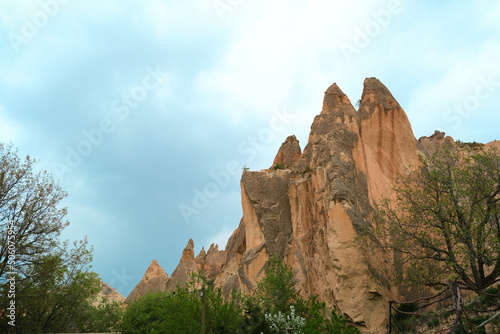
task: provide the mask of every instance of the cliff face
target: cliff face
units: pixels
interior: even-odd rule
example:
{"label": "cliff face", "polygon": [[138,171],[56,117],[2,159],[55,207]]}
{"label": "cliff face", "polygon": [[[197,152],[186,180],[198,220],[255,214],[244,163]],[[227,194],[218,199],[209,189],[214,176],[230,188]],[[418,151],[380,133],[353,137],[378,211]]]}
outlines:
{"label": "cliff face", "polygon": [[[298,281],[299,292],[304,296],[317,295],[331,308],[335,308],[355,323],[365,332],[386,332],[388,300],[397,296],[397,291],[390,287],[381,270],[392,261],[376,251],[363,249],[356,240],[372,223],[373,208],[382,196],[389,198],[394,196],[392,189],[398,174],[420,165],[418,154],[432,152],[445,143],[450,143],[454,140],[440,132],[416,140],[405,112],[384,85],[374,77],[364,80],[364,88],[359,108],[355,110],[347,96],[334,84],[326,90],[321,113],[314,119],[307,144],[302,153],[298,140],[292,135],[282,144],[272,165],[280,164],[285,169],[253,171],[244,171],[241,180],[241,197],[243,216],[238,227],[228,240],[225,251],[219,251],[217,246],[212,245],[207,253],[203,250],[195,258],[192,239],[183,251],[181,261],[166,284],[166,289],[174,289],[177,284],[183,285],[188,281],[190,272],[203,272],[221,288],[227,297],[233,288],[251,293],[262,275],[264,265],[271,255],[282,257],[291,266]],[[497,141],[486,145],[500,147]],[[130,294],[138,294],[139,286]]]}
{"label": "cliff face", "polygon": [[322,110],[313,122],[308,142],[302,154],[297,140],[293,136],[286,139],[273,163],[283,162],[287,168],[283,170],[265,170],[257,172],[244,172],[241,181],[243,216],[241,223],[228,242],[226,270],[218,278],[217,282],[226,292],[235,287],[251,292],[262,273],[262,268],[269,256],[281,256],[293,267],[302,295],[316,294],[331,307],[335,307],[357,324],[370,330],[380,330],[385,327],[387,302],[393,293],[384,283],[377,269],[385,259],[372,253],[369,259],[354,240],[371,222],[374,203],[383,195],[389,197],[397,175],[410,165],[418,165],[416,142],[406,115],[386,87],[375,78],[365,80],[359,111],[355,110],[347,96],[334,84],[326,91]]}

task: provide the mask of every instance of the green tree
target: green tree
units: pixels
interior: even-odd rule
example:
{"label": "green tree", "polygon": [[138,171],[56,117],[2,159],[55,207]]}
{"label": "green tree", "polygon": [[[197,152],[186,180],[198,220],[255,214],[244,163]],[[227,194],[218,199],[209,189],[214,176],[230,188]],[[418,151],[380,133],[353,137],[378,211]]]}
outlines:
{"label": "green tree", "polygon": [[[47,172],[34,172],[35,161],[28,156],[22,161],[11,145],[0,144],[0,303],[0,331],[21,333],[38,332],[59,332],[74,329],[80,321],[84,310],[90,307],[91,300],[99,290],[99,280],[96,274],[89,270],[92,256],[85,239],[70,246],[68,242],[61,243],[59,239],[60,233],[69,223],[65,218],[67,209],[58,207],[59,203],[66,195]],[[15,310],[8,310],[7,305],[12,306]]]}
{"label": "green tree", "polygon": [[123,317],[122,332],[128,334],[157,333],[177,333],[182,334],[197,333],[201,333],[201,304],[198,298],[192,293],[185,288],[179,288],[174,292],[160,292],[153,294],[147,294],[137,299],[128,306]]}
{"label": "green tree", "polygon": [[466,151],[450,146],[429,156],[421,157],[422,167],[400,177],[395,189],[397,196],[395,201],[384,200],[379,213],[379,227],[377,234],[384,247],[396,251],[395,264],[398,269],[396,277],[398,281],[412,282],[414,285],[445,286],[448,281],[456,281],[476,291],[480,291],[497,282],[500,271],[500,158],[496,151],[477,149]]}
{"label": "green tree", "polygon": [[206,333],[236,333],[240,320],[241,309],[236,295],[228,300],[224,300],[220,288],[214,288],[213,281],[209,281],[202,275],[194,275],[185,288],[177,287],[175,291],[167,292],[159,292],[155,294],[148,294],[134,301],[125,311],[122,328],[123,333],[200,333],[202,326],[202,298],[205,298],[205,315]]}
{"label": "green tree", "polygon": [[237,333],[243,334],[264,333],[268,333],[269,327],[265,319],[265,314],[262,306],[260,302],[253,296],[249,296],[247,295],[242,297],[242,307],[243,311]]}
{"label": "green tree", "polygon": [[82,317],[75,327],[80,331],[87,333],[95,333],[114,332],[121,331],[121,323],[124,311],[121,306],[121,303],[116,301],[113,302],[104,297],[100,301],[96,301],[97,303],[90,305],[83,309]]}
{"label": "green tree", "polygon": [[344,316],[337,314],[333,309],[328,318],[325,303],[319,301],[317,296],[311,296],[307,299],[298,299],[295,305],[298,314],[305,318],[306,322],[304,327],[302,330],[304,334],[321,334],[325,333],[346,334],[356,334],[360,333],[358,329],[349,324]]}
{"label": "green tree", "polygon": [[282,261],[282,259],[275,257],[271,257],[267,262],[265,266],[263,278],[258,283],[255,292],[256,298],[262,302],[262,305],[265,312],[277,313],[278,311],[287,312],[291,304],[296,301],[297,295],[295,287],[296,283],[291,267]]}
{"label": "green tree", "polygon": [[280,258],[272,257],[267,262],[264,271],[264,275],[257,285],[254,296],[245,296],[243,304],[244,313],[242,319],[242,324],[238,333],[278,333],[285,332],[284,328],[290,326],[304,334],[318,334],[329,333],[352,334],[360,333],[358,329],[350,326],[345,318],[333,311],[328,318],[325,303],[319,301],[317,296],[311,296],[305,300],[296,292],[296,281],[291,267],[283,262]]}

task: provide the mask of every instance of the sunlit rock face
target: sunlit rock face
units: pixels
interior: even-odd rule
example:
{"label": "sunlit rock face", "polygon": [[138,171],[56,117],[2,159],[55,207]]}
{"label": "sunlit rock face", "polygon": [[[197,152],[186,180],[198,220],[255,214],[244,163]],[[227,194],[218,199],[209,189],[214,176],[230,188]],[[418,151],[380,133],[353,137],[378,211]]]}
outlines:
{"label": "sunlit rock face", "polygon": [[[244,171],[241,180],[241,201],[243,216],[238,227],[230,237],[224,251],[219,251],[218,245],[212,245],[207,253],[203,248],[195,258],[192,239],[183,251],[180,262],[170,278],[152,263],[142,280],[127,299],[143,294],[147,290],[172,289],[187,282],[192,272],[203,273],[215,281],[227,297],[233,289],[251,294],[262,275],[265,263],[272,256],[282,257],[291,266],[298,281],[297,288],[302,296],[316,295],[327,304],[328,309],[334,308],[367,333],[386,332],[388,301],[399,296],[397,289],[390,286],[382,270],[392,262],[374,249],[366,250],[356,240],[371,224],[375,205],[382,197],[394,198],[393,188],[398,175],[421,165],[417,155],[431,153],[443,145],[453,143],[453,139],[438,131],[429,137],[415,139],[407,115],[386,87],[377,78],[366,78],[358,111],[336,84],[332,84],[325,93],[322,110],[314,119],[308,141],[303,152],[295,136],[289,136],[281,146],[270,169],[258,171]],[[500,149],[500,142],[491,142],[485,146]]]}
{"label": "sunlit rock face", "polygon": [[165,290],[166,284],[169,278],[162,268],[157,262],[156,260],[153,260],[141,280],[131,292],[124,302],[129,305],[135,299],[148,293],[149,292],[156,292]]}
{"label": "sunlit rock face", "polygon": [[335,83],[326,90],[321,113],[314,119],[307,144],[302,152],[295,136],[289,136],[279,149],[273,164],[282,163],[283,169],[244,172],[241,181],[243,219],[227,243],[226,268],[216,280],[226,293],[234,287],[251,293],[262,274],[264,264],[270,256],[281,256],[291,265],[298,280],[300,293],[304,295],[318,295],[330,308],[334,307],[363,329],[375,331],[385,329],[387,301],[395,294],[380,276],[376,269],[385,259],[373,252],[369,259],[356,242],[356,238],[371,222],[374,204],[383,196],[391,197],[396,176],[410,166],[419,164],[415,138],[406,114],[385,86],[373,77],[365,80],[359,110],[355,109],[349,99]]}

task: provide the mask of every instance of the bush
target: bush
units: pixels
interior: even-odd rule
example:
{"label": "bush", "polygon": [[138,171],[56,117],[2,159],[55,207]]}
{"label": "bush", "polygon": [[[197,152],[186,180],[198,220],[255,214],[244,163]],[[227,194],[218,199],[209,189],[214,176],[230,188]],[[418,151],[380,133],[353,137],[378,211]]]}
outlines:
{"label": "bush", "polygon": [[202,299],[201,290],[197,286],[205,286],[204,292],[205,304],[205,324],[207,333],[236,333],[241,317],[241,309],[234,297],[229,300],[223,300],[221,289],[213,287],[213,281],[209,281],[202,275],[193,275],[192,279],[185,288],[178,287],[174,292],[160,292],[143,296],[129,305],[123,318],[122,333],[180,333],[200,333],[202,326]]}
{"label": "bush", "polygon": [[286,167],[284,163],[276,163],[273,167],[274,171],[275,170],[279,169],[284,170]]}

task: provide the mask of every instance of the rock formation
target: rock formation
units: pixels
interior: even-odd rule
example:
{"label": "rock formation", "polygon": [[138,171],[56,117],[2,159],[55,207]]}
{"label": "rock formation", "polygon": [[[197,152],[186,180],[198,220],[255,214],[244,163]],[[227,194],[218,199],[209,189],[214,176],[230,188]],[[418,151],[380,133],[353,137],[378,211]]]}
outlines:
{"label": "rock formation", "polygon": [[195,259],[194,254],[194,244],[191,238],[183,251],[181,259],[178,265],[174,271],[167,285],[167,289],[171,290],[175,289],[177,285],[184,286],[190,279],[190,273],[204,273],[209,278],[213,278],[219,275],[225,264],[225,251],[218,251],[218,245],[211,244],[208,252],[205,252],[204,247]]}
{"label": "rock formation", "polygon": [[295,165],[300,158],[302,153],[299,142],[294,135],[289,136],[281,146],[274,160],[273,165],[274,166],[278,164],[283,164],[286,166],[290,166]]}
{"label": "rock formation", "polygon": [[126,304],[130,304],[134,299],[143,295],[149,292],[153,292],[164,291],[168,280],[168,276],[157,262],[156,260],[153,260],[139,283],[135,287],[126,299],[125,302]]}
{"label": "rock formation", "polygon": [[125,297],[119,293],[116,289],[113,288],[105,282],[101,281],[100,283],[101,289],[98,294],[94,304],[98,305],[101,301],[103,297],[107,298],[108,302],[117,302],[122,303],[125,301]]}
{"label": "rock formation", "polygon": [[[419,165],[418,153],[428,154],[444,143],[453,143],[453,139],[440,132],[416,140],[406,114],[387,88],[376,78],[367,78],[365,82],[358,112],[335,83],[326,90],[321,113],[314,119],[307,144],[302,153],[298,140],[291,135],[281,146],[272,165],[281,164],[284,169],[253,171],[244,171],[241,180],[241,197],[243,216],[238,227],[228,241],[224,252],[212,245],[206,254],[204,248],[195,259],[192,239],[183,251],[181,260],[167,285],[168,290],[188,282],[190,272],[203,272],[213,279],[227,297],[234,288],[251,294],[262,274],[264,265],[271,255],[282,257],[293,269],[298,282],[299,293],[305,296],[316,295],[330,307],[337,309],[364,332],[386,332],[388,300],[397,296],[398,291],[390,286],[381,270],[390,260],[372,250],[368,255],[355,240],[371,226],[374,205],[383,197],[390,198],[394,195],[392,189],[399,174]],[[139,295],[139,284],[130,295]],[[487,144],[500,148],[499,143]]]}

